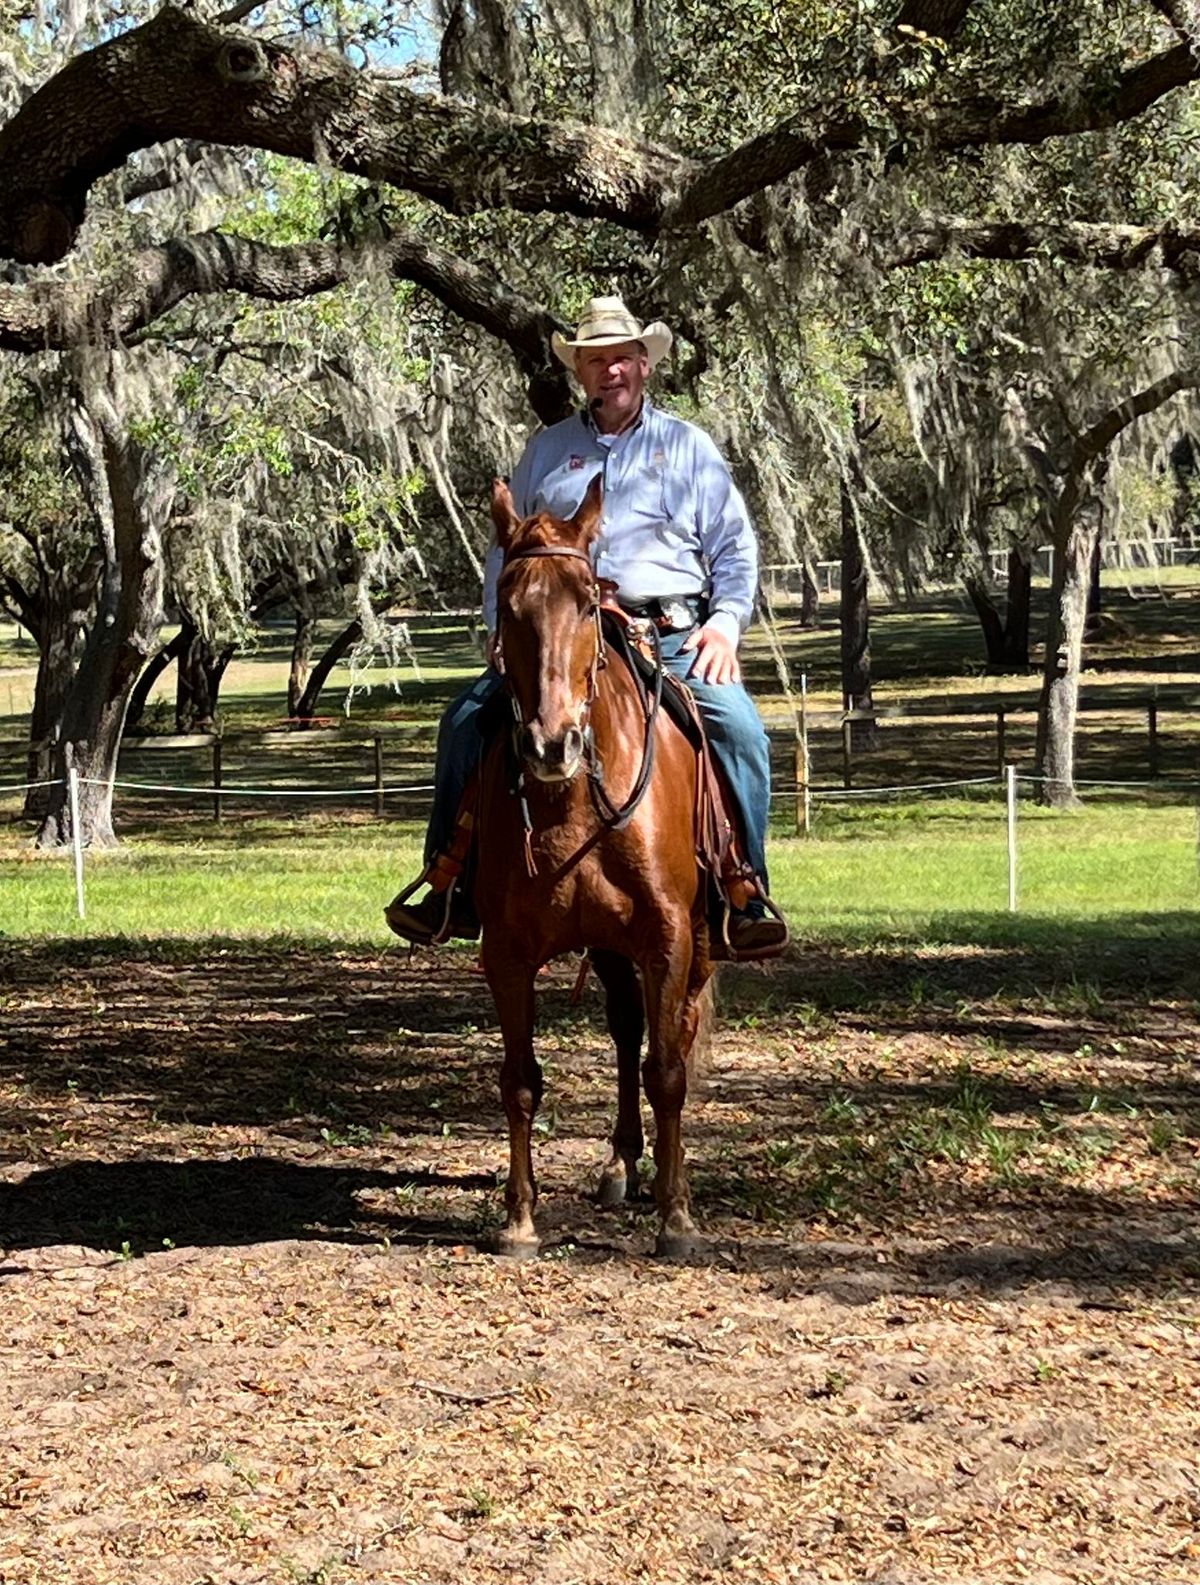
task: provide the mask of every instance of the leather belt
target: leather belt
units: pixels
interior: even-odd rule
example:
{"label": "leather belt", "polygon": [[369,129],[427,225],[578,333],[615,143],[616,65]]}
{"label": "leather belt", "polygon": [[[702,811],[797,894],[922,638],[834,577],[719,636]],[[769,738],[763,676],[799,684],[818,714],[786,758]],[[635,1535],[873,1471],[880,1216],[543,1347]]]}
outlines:
{"label": "leather belt", "polygon": [[666,632],[685,631],[707,621],[709,603],[706,597],[694,595],[659,596],[640,604],[619,600],[623,612],[636,619],[653,621],[658,630]]}

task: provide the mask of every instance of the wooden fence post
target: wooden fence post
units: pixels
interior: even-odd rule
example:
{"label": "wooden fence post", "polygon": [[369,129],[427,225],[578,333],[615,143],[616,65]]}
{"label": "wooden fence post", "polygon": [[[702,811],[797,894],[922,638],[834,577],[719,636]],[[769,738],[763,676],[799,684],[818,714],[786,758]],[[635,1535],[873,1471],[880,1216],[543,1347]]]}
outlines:
{"label": "wooden fence post", "polygon": [[846,698],[842,724],[843,785],[845,789],[850,789],[852,785],[852,724],[850,718],[850,700]]}
{"label": "wooden fence post", "polygon": [[1006,713],[1005,706],[1001,702],[996,709],[997,759],[997,771],[999,776],[1004,777],[1006,762]]}
{"label": "wooden fence post", "polygon": [[383,741],[381,735],[375,735],[373,740],[374,748],[375,794],[375,813],[378,818],[384,818],[384,772]]}
{"label": "wooden fence post", "polygon": [[212,754],[212,782],[214,790],[213,805],[213,815],[215,823],[221,823],[223,818],[222,801],[220,790],[222,783],[222,739],[219,733],[213,737]]}
{"label": "wooden fence post", "polygon": [[1149,763],[1149,773],[1151,778],[1157,778],[1160,773],[1158,731],[1158,707],[1156,699],[1152,699],[1148,707]]}

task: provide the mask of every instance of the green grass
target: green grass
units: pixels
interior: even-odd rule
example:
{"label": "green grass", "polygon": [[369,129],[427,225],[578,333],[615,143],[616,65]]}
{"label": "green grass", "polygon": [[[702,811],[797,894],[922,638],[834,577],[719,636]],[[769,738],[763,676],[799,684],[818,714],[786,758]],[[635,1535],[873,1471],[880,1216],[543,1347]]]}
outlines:
{"label": "green grass", "polygon": [[[1188,805],[1096,805],[1065,815],[1022,806],[1019,825],[1020,912],[1015,919],[1007,913],[1007,858],[1003,807],[993,800],[819,807],[815,840],[778,836],[772,846],[773,889],[800,939],[858,943],[874,939],[1032,941],[1067,924],[1143,917],[1143,931],[1195,931],[1200,924],[1196,812]],[[55,935],[285,937],[383,943],[393,940],[382,921],[381,908],[419,866],[420,828],[413,823],[272,820],[220,828],[199,820],[164,838],[143,827],[117,851],[86,855],[87,921],[76,920],[70,856],[37,855],[11,838],[0,850],[0,934],[12,937]]]}
{"label": "green grass", "polygon": [[[778,750],[779,827],[772,851],[774,891],[800,938],[812,941],[1046,941],[1064,926],[1138,917],[1140,931],[1193,929],[1200,904],[1195,810],[1142,791],[1122,800],[1094,795],[1079,813],[1057,816],[1023,803],[1020,824],[1020,914],[1008,916],[1004,814],[997,787],[967,798],[815,802],[815,841],[790,840],[790,742]],[[256,819],[232,796],[226,825],[212,825],[210,799],[118,793],[117,815],[125,846],[118,852],[87,857],[88,920],[75,921],[71,866],[64,858],[32,855],[20,827],[0,828],[0,935],[267,936],[387,943],[381,908],[418,865],[423,797],[393,800],[389,822],[344,818],[326,803],[300,801]],[[357,697],[346,735],[227,741],[223,762],[227,784],[369,787],[373,773],[371,724],[408,720],[427,729],[420,741],[408,728],[385,736],[387,783],[404,785],[429,779],[433,725],[442,706],[479,664],[465,621],[430,615],[411,622],[421,669],[399,668],[400,694],[383,685]],[[1200,781],[1191,680],[1200,676],[1200,596],[1191,569],[1181,598],[1138,602],[1112,595],[1113,638],[1096,648],[1084,695],[1143,713],[1152,677],[1163,680],[1160,756],[1162,772],[1180,784]],[[978,627],[963,601],[943,592],[873,617],[877,700],[969,710],[1033,705],[1039,679],[980,677]],[[995,759],[994,724],[969,728],[932,719],[884,725],[876,751],[855,756],[855,782],[885,784],[991,773]],[[256,654],[235,658],[222,697],[226,731],[278,721],[286,682],[288,634],[263,630]],[[1085,716],[1079,740],[1081,774],[1142,778],[1148,770],[1144,716]],[[839,662],[836,622],[803,634],[788,610],[780,617],[794,673],[807,670],[815,702],[832,703]],[[128,753],[119,773],[127,779],[204,785],[212,771],[207,749]],[[0,717],[10,689],[32,686],[31,650],[0,625]],[[747,668],[759,703],[778,720],[784,707],[760,630],[747,645]],[[840,734],[829,728],[813,736],[814,776],[827,790],[840,781]],[[1010,721],[1007,745],[1028,770],[1032,755],[1032,718]],[[20,741],[3,750],[0,782],[22,778]],[[321,705],[334,716],[344,702],[344,671]],[[13,719],[7,735],[19,736],[26,723]],[[4,798],[0,811],[15,814],[16,800]]]}

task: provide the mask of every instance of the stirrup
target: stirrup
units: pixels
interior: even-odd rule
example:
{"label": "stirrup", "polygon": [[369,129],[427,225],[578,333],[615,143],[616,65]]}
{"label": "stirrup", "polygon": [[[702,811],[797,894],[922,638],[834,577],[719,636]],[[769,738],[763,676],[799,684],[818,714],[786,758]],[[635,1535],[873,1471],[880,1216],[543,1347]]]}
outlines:
{"label": "stirrup", "polygon": [[[431,896],[440,896],[444,899],[441,920],[435,931],[425,939],[423,944],[443,946],[449,939],[453,900],[459,883],[456,876],[441,893],[431,891]],[[435,866],[431,865],[392,899],[384,911],[386,920],[395,933],[412,945],[416,944],[412,937],[396,929],[391,917],[393,909],[402,908],[417,890],[428,883]]]}
{"label": "stirrup", "polygon": [[727,894],[723,888],[715,887],[717,903],[709,912],[709,956],[712,961],[755,962],[768,960],[781,956],[791,943],[790,930],[780,908],[769,895],[760,891],[758,899],[764,907],[783,927],[782,939],[759,950],[751,952],[739,950],[730,938],[730,925],[734,911]]}

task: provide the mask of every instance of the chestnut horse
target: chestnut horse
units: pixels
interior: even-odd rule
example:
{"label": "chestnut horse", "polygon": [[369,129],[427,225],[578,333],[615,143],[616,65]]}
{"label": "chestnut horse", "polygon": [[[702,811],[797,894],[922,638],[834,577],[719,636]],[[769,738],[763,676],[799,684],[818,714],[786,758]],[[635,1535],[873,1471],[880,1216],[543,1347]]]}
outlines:
{"label": "chestnut horse", "polygon": [[485,756],[480,791],[475,899],[482,927],[482,961],[505,1041],[500,1087],[511,1139],[506,1222],[497,1239],[500,1253],[519,1256],[537,1252],[532,1134],[543,1082],[533,1048],[535,975],[555,955],[587,949],[606,990],[609,1028],[618,1052],[618,1111],[610,1158],[600,1177],[600,1203],[613,1206],[634,1193],[643,1145],[638,1076],[644,1022],[650,1039],[642,1074],[655,1121],[655,1195],[661,1219],[656,1252],[679,1257],[695,1246],[680,1134],[689,1056],[700,1023],[703,993],[710,976],[704,890],[695,851],[696,754],[680,730],[655,714],[624,663],[606,663],[599,615],[600,593],[589,550],[600,524],[600,478],[594,480],[573,520],[543,514],[520,521],[506,485],[496,481],[491,512],[505,559],[498,586],[498,656],[516,723]]}

